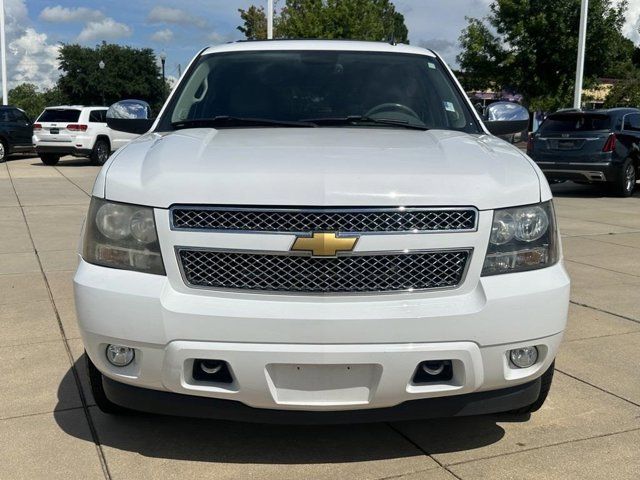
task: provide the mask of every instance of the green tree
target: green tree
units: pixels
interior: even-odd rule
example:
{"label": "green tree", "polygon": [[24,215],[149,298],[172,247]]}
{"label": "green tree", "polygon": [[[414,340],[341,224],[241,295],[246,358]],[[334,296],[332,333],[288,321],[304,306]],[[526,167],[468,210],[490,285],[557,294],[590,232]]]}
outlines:
{"label": "green tree", "polygon": [[614,85],[606,97],[604,105],[606,108],[621,107],[637,107],[640,103],[640,73],[635,69],[629,71],[628,75]]}
{"label": "green tree", "polygon": [[[513,88],[523,95],[526,102],[533,108],[547,110],[570,106],[573,95],[580,9],[581,0],[564,0],[560,2],[544,0],[495,0],[490,6],[490,14],[484,19],[470,19],[460,38],[462,53],[457,57],[464,74],[465,86],[469,88]],[[634,48],[632,42],[624,37],[621,33],[627,7],[627,1],[615,2],[611,0],[590,0],[589,5],[587,43],[585,66],[586,86],[591,85],[598,76],[616,76],[630,67]]]}
{"label": "green tree", "polygon": [[[93,105],[110,104],[123,99],[130,98],[145,100],[157,109],[161,105],[168,90],[163,83],[153,50],[146,48],[138,49],[103,42],[95,48],[84,47],[76,44],[68,44],[61,47],[59,58],[62,74],[58,81],[59,90],[75,104]],[[104,62],[104,70],[99,67],[100,61]]]}
{"label": "green tree", "polygon": [[67,100],[57,87],[43,91],[39,91],[36,85],[28,83],[24,83],[15,87],[8,92],[8,98],[9,104],[17,107],[23,109],[32,120],[35,120],[44,109],[45,107],[67,103]]}
{"label": "green tree", "polygon": [[[396,11],[394,4],[389,0],[285,0],[283,8],[274,18],[274,38],[285,38],[355,39],[360,40],[385,41],[393,39],[400,43],[408,43],[408,31],[402,14]],[[249,39],[266,39],[267,24],[265,11],[263,7],[252,6],[246,10],[239,9],[241,19],[244,24],[237,28]]]}

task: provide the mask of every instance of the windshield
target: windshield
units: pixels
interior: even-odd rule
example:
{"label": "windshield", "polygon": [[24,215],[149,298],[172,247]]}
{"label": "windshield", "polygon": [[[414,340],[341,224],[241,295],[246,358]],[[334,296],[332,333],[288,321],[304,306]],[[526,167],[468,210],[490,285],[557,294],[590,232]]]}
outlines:
{"label": "windshield", "polygon": [[44,122],[51,122],[68,123],[77,122],[79,118],[80,114],[80,110],[66,109],[45,109],[37,121]]}
{"label": "windshield", "polygon": [[541,126],[540,130],[542,134],[557,133],[563,133],[582,132],[604,130],[608,130],[611,126],[611,120],[607,115],[597,114],[566,114],[564,115],[556,115],[548,117]]}
{"label": "windshield", "polygon": [[[402,126],[456,130],[480,133],[479,127],[460,93],[443,65],[435,58],[421,55],[346,51],[248,51],[206,55],[196,63],[178,89],[159,124],[159,129],[164,130],[207,125],[201,120],[218,120],[215,128],[234,128],[257,125],[246,122],[248,119],[278,121],[271,126],[339,126],[392,128]],[[268,126],[267,122],[261,122],[260,126]]]}

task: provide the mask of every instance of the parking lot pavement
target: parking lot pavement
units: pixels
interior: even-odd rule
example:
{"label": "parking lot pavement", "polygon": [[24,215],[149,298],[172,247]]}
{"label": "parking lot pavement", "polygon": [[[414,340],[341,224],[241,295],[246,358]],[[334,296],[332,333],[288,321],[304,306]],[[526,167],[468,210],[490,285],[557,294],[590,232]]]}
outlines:
{"label": "parking lot pavement", "polygon": [[637,479],[640,471],[640,251],[640,193],[629,199],[603,198],[598,189],[568,184],[555,186],[555,203],[564,243],[566,263],[573,282],[568,332],[557,361],[557,371],[550,397],[541,411],[527,418],[506,415],[401,423],[327,427],[283,427],[146,416],[114,418],[97,411],[85,381],[82,345],[75,322],[71,283],[76,260],[75,249],[97,167],[88,166],[85,160],[66,158],[57,167],[45,167],[35,158],[17,158],[0,166],[0,386],[0,479],[204,478],[213,479],[269,478],[288,479],[407,479]]}

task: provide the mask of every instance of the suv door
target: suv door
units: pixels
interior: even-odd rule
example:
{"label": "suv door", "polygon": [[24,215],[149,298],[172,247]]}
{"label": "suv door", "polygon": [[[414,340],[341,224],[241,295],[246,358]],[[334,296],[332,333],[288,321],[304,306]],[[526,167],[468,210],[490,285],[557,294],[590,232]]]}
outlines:
{"label": "suv door", "polygon": [[625,147],[624,157],[632,156],[636,158],[640,158],[640,113],[632,113],[624,116],[624,118],[621,132],[617,135],[620,142]]}
{"label": "suv door", "polygon": [[14,131],[15,145],[31,147],[32,146],[33,124],[24,112],[18,109],[14,109],[9,111],[12,127],[13,125]]}

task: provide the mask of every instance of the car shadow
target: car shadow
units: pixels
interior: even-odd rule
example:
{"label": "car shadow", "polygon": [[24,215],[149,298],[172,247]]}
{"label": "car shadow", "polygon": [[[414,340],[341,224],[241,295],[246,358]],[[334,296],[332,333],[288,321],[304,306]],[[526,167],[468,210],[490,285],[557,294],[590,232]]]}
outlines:
{"label": "car shadow", "polygon": [[[528,416],[496,415],[404,422],[343,425],[303,426],[273,425],[163,416],[139,413],[121,416],[106,415],[92,404],[85,379],[84,357],[80,357],[75,366],[88,398],[90,418],[101,445],[154,458],[220,463],[257,464],[316,464],[343,463],[415,457],[424,453],[445,453],[476,449],[500,441],[506,433],[498,423],[527,421]],[[58,390],[59,407],[53,415],[59,427],[69,435],[88,442],[94,442],[90,429],[79,427],[80,415],[70,415],[62,407],[69,404],[68,395],[74,395],[69,387],[76,384],[71,368],[63,379]]]}
{"label": "car shadow", "polygon": [[[55,167],[89,167],[94,166],[89,158],[79,157],[62,157]],[[37,161],[31,163],[31,166],[42,167],[48,167],[41,162],[37,156],[33,159]]]}

